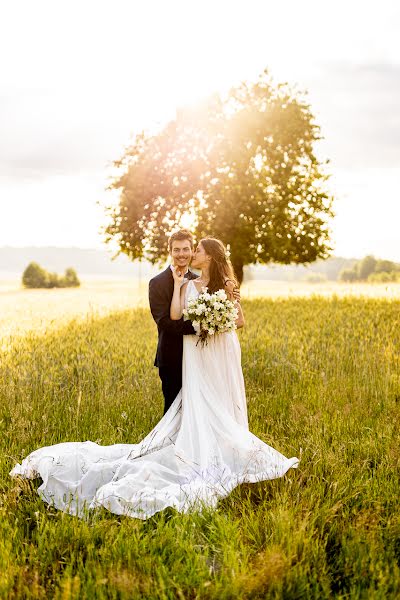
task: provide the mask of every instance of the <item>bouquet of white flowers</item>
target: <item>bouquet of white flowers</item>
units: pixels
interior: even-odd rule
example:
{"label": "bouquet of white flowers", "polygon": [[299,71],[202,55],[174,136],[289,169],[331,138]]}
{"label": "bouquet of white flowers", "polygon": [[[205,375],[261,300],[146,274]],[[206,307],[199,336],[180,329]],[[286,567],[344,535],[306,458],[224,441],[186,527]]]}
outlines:
{"label": "bouquet of white flowers", "polygon": [[221,289],[211,294],[208,292],[206,287],[202,287],[202,293],[196,298],[192,298],[188,300],[187,308],[183,310],[184,319],[190,319],[202,345],[206,344],[209,336],[222,332],[233,331],[236,327],[236,320],[238,316],[238,310],[232,301],[228,299],[225,291]]}

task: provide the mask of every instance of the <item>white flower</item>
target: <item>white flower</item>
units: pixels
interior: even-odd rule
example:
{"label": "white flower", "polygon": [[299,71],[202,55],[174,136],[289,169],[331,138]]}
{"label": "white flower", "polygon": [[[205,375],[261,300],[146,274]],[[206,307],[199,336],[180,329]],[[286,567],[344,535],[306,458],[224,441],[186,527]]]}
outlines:
{"label": "white flower", "polygon": [[204,289],[202,293],[196,298],[191,298],[188,302],[187,308],[184,312],[192,322],[197,335],[199,335],[203,343],[206,343],[207,337],[216,334],[234,330],[236,326],[235,322],[237,318],[238,312],[234,304],[228,299],[224,290],[219,290],[211,295]]}
{"label": "white flower", "polygon": [[222,289],[219,289],[215,294],[216,296],[222,300],[226,300],[227,298],[226,292]]}
{"label": "white flower", "polygon": [[193,322],[192,320],[192,324],[194,329],[197,334],[200,333],[200,323],[198,321],[194,320]]}

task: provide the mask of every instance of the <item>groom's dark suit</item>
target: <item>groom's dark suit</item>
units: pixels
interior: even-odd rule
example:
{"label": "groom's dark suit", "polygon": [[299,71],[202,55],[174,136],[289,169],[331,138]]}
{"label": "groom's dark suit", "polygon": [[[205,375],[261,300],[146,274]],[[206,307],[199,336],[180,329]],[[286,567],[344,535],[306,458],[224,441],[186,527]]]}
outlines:
{"label": "groom's dark suit", "polygon": [[[190,321],[184,321],[183,318],[175,321],[170,319],[170,308],[174,287],[174,281],[170,266],[166,270],[150,280],[149,285],[149,300],[151,312],[158,328],[158,345],[154,365],[158,367],[161,380],[164,399],[164,415],[167,411],[182,387],[182,366],[183,344],[183,335],[190,334],[196,334]],[[188,279],[194,279],[198,277],[190,271],[184,276]]]}

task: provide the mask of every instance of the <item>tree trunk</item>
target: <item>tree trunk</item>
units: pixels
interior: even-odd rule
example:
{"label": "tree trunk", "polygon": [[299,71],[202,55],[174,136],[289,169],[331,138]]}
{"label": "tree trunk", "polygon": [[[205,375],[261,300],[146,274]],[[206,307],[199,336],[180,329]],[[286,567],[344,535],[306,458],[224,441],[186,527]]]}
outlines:
{"label": "tree trunk", "polygon": [[239,283],[240,286],[243,280],[243,263],[240,261],[238,261],[232,260],[232,265],[234,269],[234,271]]}

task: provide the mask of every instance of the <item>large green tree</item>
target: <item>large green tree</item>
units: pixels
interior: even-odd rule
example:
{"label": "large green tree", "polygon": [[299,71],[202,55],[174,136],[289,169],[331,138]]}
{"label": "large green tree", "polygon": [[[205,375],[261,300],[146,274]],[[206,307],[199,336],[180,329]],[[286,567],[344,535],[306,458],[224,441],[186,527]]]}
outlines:
{"label": "large green tree", "polygon": [[117,172],[109,187],[119,191],[119,202],[107,208],[109,221],[105,229],[106,241],[116,240],[120,251],[132,258],[146,258],[154,263],[166,258],[169,232],[187,223],[189,214],[195,236],[214,235],[228,245],[237,275],[242,279],[244,265],[258,262],[305,263],[327,257],[330,251],[328,222],[332,214],[332,199],[326,188],[325,162],[320,162],[315,153],[315,146],[320,137],[320,131],[304,95],[293,91],[288,84],[274,84],[266,70],[256,82],[239,84],[224,97],[214,95],[196,108],[177,110],[177,117],[156,134],[139,133],[120,159],[114,162]]}

